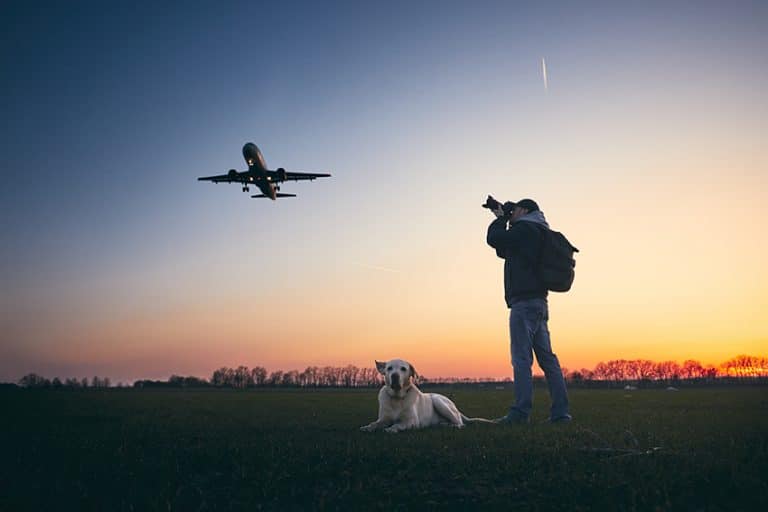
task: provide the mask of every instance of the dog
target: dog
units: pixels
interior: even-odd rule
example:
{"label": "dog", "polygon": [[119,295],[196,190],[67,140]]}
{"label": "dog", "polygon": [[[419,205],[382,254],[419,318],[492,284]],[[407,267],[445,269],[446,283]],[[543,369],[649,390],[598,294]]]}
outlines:
{"label": "dog", "polygon": [[478,422],[493,423],[493,421],[483,418],[469,418],[460,412],[454,403],[448,398],[439,394],[421,392],[414,382],[418,375],[413,365],[403,359],[394,359],[386,362],[376,361],[376,369],[384,376],[385,382],[378,395],[379,411],[377,420],[359,428],[366,433],[383,429],[386,433],[396,433],[410,429],[416,429],[439,425],[449,425],[456,428],[462,428],[468,423]]}

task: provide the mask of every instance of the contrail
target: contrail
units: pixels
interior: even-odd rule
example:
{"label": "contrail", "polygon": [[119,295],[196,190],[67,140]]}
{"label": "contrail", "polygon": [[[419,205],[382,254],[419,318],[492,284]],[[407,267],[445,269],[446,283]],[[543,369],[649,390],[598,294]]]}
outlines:
{"label": "contrail", "polygon": [[545,90],[548,90],[548,82],[546,64],[545,60],[542,56],[541,62],[542,68],[542,73],[544,85]]}
{"label": "contrail", "polygon": [[384,267],[371,265],[357,262],[353,262],[354,265],[364,268],[372,270],[384,271],[394,273],[399,273],[402,271],[398,270]]}

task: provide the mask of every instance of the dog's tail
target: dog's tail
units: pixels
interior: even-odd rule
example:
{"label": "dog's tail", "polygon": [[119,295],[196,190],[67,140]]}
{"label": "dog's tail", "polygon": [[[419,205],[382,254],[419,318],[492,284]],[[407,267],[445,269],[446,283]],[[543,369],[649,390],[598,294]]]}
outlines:
{"label": "dog's tail", "polygon": [[492,420],[491,420],[484,418],[477,417],[473,418],[468,417],[462,413],[460,413],[462,419],[464,423],[487,423],[494,424],[496,423]]}

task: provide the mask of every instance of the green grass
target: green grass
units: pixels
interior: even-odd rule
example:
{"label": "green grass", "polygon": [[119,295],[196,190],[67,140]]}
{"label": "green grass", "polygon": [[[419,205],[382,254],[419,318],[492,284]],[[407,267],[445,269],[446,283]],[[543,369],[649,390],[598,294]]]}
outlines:
{"label": "green grass", "polygon": [[[447,509],[555,510],[758,510],[768,505],[768,394],[766,388],[712,388],[672,391],[572,390],[570,394],[575,421],[568,425],[544,425],[548,404],[545,390],[536,390],[534,422],[528,426],[473,425],[463,430],[438,428],[392,435],[359,433],[358,427],[376,418],[376,390],[265,391],[44,391],[16,390],[0,391],[0,510],[300,510],[313,509],[374,510]],[[468,416],[494,417],[503,414],[511,398],[511,391],[444,390]]]}

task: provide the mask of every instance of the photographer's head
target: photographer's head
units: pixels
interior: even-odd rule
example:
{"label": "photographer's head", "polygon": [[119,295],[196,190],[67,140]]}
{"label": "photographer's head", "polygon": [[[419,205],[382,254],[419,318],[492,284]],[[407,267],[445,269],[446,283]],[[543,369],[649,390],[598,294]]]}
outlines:
{"label": "photographer's head", "polygon": [[526,198],[516,202],[510,218],[513,222],[517,220],[521,217],[531,212],[539,210],[538,204],[534,200]]}

